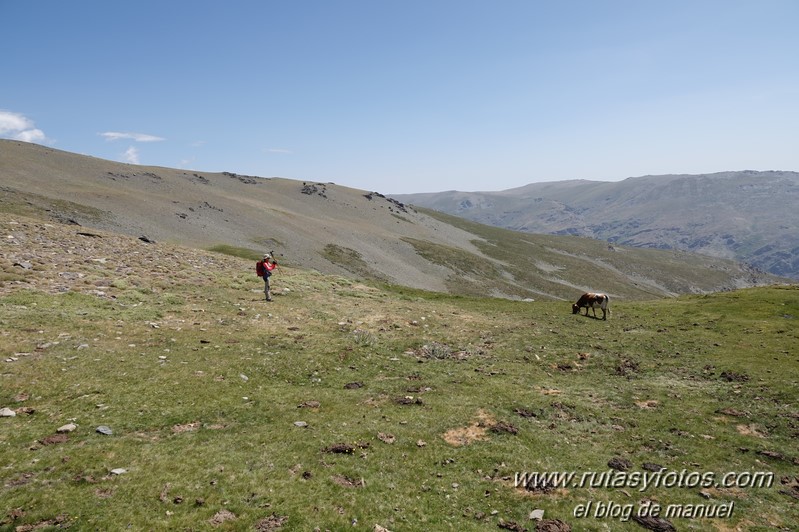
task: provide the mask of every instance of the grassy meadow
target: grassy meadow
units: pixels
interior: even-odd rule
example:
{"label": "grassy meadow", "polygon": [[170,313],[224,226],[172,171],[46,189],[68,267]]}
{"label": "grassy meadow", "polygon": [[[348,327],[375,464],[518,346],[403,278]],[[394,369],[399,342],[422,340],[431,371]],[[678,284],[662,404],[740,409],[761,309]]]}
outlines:
{"label": "grassy meadow", "polygon": [[[250,260],[227,256],[219,264],[188,275],[172,262],[170,275],[150,275],[145,263],[133,274],[113,278],[100,290],[89,282],[60,292],[36,287],[37,267],[21,273],[6,263],[0,306],[0,405],[17,413],[0,421],[0,530],[70,527],[79,530],[371,530],[377,525],[390,530],[534,530],[533,509],[570,524],[574,530],[641,530],[631,519],[573,515],[578,504],[735,504],[731,517],[669,519],[678,530],[789,530],[799,523],[797,472],[799,461],[799,350],[799,287],[772,287],[650,301],[613,300],[608,322],[570,314],[570,301],[520,301],[445,295],[353,280],[282,266],[272,278],[275,302],[266,303]],[[526,489],[513,485],[519,472],[607,472],[613,459],[636,473],[654,464],[673,472],[773,472],[771,487],[581,487]],[[59,434],[56,429],[72,422],[75,430]]]}

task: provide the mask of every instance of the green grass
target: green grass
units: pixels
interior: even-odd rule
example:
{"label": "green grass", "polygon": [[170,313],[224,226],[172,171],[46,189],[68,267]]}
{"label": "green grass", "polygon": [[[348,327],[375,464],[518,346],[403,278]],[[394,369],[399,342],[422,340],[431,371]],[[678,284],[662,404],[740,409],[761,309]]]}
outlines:
{"label": "green grass", "polygon": [[[62,517],[76,529],[250,529],[272,514],[289,518],[282,530],[371,530],[376,523],[393,530],[494,530],[501,519],[534,528],[527,516],[534,508],[573,524],[575,530],[641,530],[635,523],[572,516],[576,504],[594,501],[636,504],[648,497],[663,503],[736,503],[730,519],[674,519],[677,529],[714,529],[715,524],[757,531],[799,523],[796,500],[781,493],[780,477],[795,475],[799,450],[797,333],[799,288],[775,287],[653,301],[614,301],[608,322],[570,314],[570,302],[526,302],[439,294],[393,286],[372,285],[288,268],[273,277],[274,303],[260,301],[261,284],[243,261],[240,271],[208,271],[209,281],[140,279],[116,286],[114,299],[72,292],[54,295],[23,288],[0,297],[0,350],[10,362],[0,361],[0,406],[33,411],[0,420],[0,529],[12,529]],[[628,458],[637,472],[649,461],[677,471],[770,471],[777,476],[773,488],[712,490],[708,501],[695,489],[575,488],[534,495],[512,487],[516,471],[606,471],[612,457]],[[470,428],[484,436],[459,447],[444,440],[449,431]],[[73,420],[79,427],[63,443],[42,444],[58,427]],[[209,521],[224,508],[238,518],[215,527]],[[336,454],[325,450],[337,444],[351,444],[353,453]],[[100,424],[113,428],[111,437],[94,432]],[[491,431],[502,422],[518,431]],[[357,258],[339,251],[342,258],[357,266]],[[394,435],[394,443],[384,443],[379,433]],[[297,407],[318,400],[319,408]],[[216,250],[249,259],[235,250]]]}
{"label": "green grass", "polygon": [[218,244],[207,249],[210,251],[250,260],[258,261],[263,257],[263,253],[255,249],[233,246],[225,244]]}
{"label": "green grass", "polygon": [[340,246],[333,244],[328,244],[324,248],[321,254],[325,259],[351,273],[364,278],[376,281],[380,281],[385,280],[384,276],[369,266],[363,259],[360,253],[353,249]]}
{"label": "green grass", "polygon": [[79,218],[93,222],[105,221],[110,218],[110,213],[105,211],[66,200],[54,199],[30,192],[21,192],[10,188],[0,187],[0,212],[18,215],[53,219],[63,222],[70,219]]}

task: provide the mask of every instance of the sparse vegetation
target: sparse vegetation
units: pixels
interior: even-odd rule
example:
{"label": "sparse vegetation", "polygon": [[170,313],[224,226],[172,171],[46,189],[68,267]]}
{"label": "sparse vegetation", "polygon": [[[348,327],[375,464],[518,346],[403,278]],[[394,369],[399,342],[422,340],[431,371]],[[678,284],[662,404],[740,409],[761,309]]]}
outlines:
{"label": "sparse vegetation", "polygon": [[[672,519],[676,528],[788,529],[798,522],[796,464],[799,459],[796,344],[799,333],[799,287],[771,287],[649,301],[614,301],[608,322],[572,315],[568,303],[463,297],[355,281],[287,267],[273,278],[275,302],[266,304],[248,258],[241,259],[110,235],[83,241],[65,226],[44,227],[31,221],[12,227],[2,218],[5,230],[20,242],[3,241],[2,274],[19,276],[0,285],[0,408],[11,408],[17,416],[0,418],[0,528],[71,525],[76,529],[254,529],[259,523],[287,530],[372,530],[376,523],[390,530],[485,530],[516,523],[532,530],[528,515],[536,508],[581,530],[641,530],[636,523],[610,518],[574,518],[575,506],[591,501],[637,505],[646,498],[665,504],[736,504],[730,519]],[[641,471],[655,464],[671,471],[772,472],[775,485],[763,488],[586,488],[529,490],[513,486],[517,471],[607,471],[611,461]],[[25,269],[14,265],[25,252],[32,263],[48,258],[51,269]],[[330,250],[347,261],[358,262],[347,250]],[[72,422],[75,430],[55,433]],[[34,234],[37,245],[23,245]]]}

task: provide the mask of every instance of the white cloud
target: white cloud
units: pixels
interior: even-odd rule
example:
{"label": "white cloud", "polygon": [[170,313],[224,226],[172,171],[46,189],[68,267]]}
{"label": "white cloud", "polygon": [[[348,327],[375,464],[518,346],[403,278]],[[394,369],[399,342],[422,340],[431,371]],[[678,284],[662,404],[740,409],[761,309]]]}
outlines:
{"label": "white cloud", "polygon": [[140,164],[139,156],[139,152],[136,147],[130,146],[124,153],[124,157],[127,162],[133,164]]}
{"label": "white cloud", "polygon": [[164,138],[146,134],[127,132],[105,132],[98,134],[104,137],[109,141],[114,141],[124,139],[132,140],[138,142],[157,142],[166,140]]}
{"label": "white cloud", "polygon": [[47,140],[45,134],[39,129],[27,129],[17,134],[15,138],[22,141],[27,142],[35,143],[39,142],[43,142]]}
{"label": "white cloud", "polygon": [[48,140],[46,136],[42,130],[35,128],[34,122],[21,114],[4,110],[0,110],[0,137],[9,138],[26,142],[44,142]]}

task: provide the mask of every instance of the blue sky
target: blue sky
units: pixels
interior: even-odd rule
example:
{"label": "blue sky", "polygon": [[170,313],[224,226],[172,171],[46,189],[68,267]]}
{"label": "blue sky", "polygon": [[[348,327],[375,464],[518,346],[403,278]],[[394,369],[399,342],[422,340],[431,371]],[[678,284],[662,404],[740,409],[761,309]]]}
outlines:
{"label": "blue sky", "polygon": [[452,190],[502,190],[533,182],[569,179],[615,180],[643,175],[741,170],[799,170],[799,2],[794,0],[652,1],[419,0],[187,1],[38,1],[0,0],[0,137],[27,140],[63,150],[131,163],[326,182],[390,194]]}

